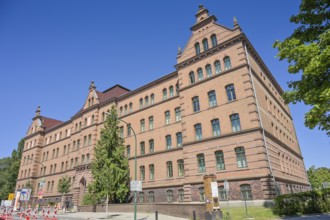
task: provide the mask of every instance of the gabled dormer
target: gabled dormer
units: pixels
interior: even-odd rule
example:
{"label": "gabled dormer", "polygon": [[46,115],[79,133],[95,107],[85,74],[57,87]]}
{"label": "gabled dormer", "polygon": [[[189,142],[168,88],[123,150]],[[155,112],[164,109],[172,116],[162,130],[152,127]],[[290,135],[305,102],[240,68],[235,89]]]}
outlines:
{"label": "gabled dormer", "polygon": [[183,51],[179,47],[177,59],[177,63],[179,64],[188,60],[196,58],[205,54],[206,52],[211,50],[216,47],[220,44],[228,40],[241,33],[241,30],[237,22],[236,18],[234,18],[234,22],[233,29],[224,26],[216,23],[217,19],[214,15],[209,15],[209,11],[201,5],[199,5],[199,9],[195,16],[196,18],[196,23],[189,29],[193,32],[191,36]]}
{"label": "gabled dormer", "polygon": [[96,85],[95,87],[94,81],[91,81],[91,83],[89,87],[89,92],[84,105],[83,108],[84,109],[88,108],[96,104],[99,104],[99,100],[100,102],[96,89]]}

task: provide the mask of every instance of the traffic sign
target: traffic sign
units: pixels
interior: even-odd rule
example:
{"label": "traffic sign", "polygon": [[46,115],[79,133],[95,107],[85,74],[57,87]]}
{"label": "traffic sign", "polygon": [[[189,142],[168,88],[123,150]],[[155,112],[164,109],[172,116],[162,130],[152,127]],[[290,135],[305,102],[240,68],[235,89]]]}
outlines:
{"label": "traffic sign", "polygon": [[10,193],[8,196],[8,200],[13,200],[15,196],[15,194],[14,193]]}
{"label": "traffic sign", "polygon": [[133,191],[142,191],[142,181],[141,181],[134,180],[130,181],[130,190]]}

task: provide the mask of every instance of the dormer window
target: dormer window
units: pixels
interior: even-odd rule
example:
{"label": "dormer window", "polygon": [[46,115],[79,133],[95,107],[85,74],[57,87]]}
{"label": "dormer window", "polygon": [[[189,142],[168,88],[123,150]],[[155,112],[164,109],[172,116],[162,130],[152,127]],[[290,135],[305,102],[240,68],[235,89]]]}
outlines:
{"label": "dormer window", "polygon": [[202,43],[203,41],[203,45],[204,51],[205,51],[209,49],[208,44],[208,40],[207,39],[203,39]]}
{"label": "dormer window", "polygon": [[200,53],[200,45],[201,44],[197,43],[193,46],[195,46],[196,55],[199,55]]}

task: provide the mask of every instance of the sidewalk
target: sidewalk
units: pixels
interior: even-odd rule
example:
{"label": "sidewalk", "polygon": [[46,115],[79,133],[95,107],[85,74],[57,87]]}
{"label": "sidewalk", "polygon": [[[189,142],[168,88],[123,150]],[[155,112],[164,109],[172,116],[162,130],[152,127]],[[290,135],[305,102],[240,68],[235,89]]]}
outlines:
{"label": "sidewalk", "polygon": [[[104,212],[78,212],[76,213],[69,213],[58,215],[57,219],[62,220],[93,220],[102,219],[107,220],[105,219],[116,220],[133,220],[134,218],[134,213],[130,213],[108,212],[108,215]],[[155,220],[155,213],[137,213],[137,220]],[[174,217],[166,215],[158,214],[158,220],[186,220],[190,218],[184,218]]]}

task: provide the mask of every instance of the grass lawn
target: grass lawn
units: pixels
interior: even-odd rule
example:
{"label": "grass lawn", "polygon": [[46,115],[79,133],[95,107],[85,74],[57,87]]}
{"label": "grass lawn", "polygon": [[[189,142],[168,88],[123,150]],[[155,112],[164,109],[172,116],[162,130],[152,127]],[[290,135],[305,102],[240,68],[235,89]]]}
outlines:
{"label": "grass lawn", "polygon": [[[253,218],[256,220],[268,220],[279,219],[279,216],[275,215],[270,208],[248,206],[248,217]],[[231,220],[242,220],[246,218],[247,218],[246,213],[245,207],[232,207],[234,208],[229,208],[229,212],[230,214]],[[226,218],[226,213],[228,209],[225,207],[222,208],[222,209],[224,220],[226,220],[229,218]]]}

